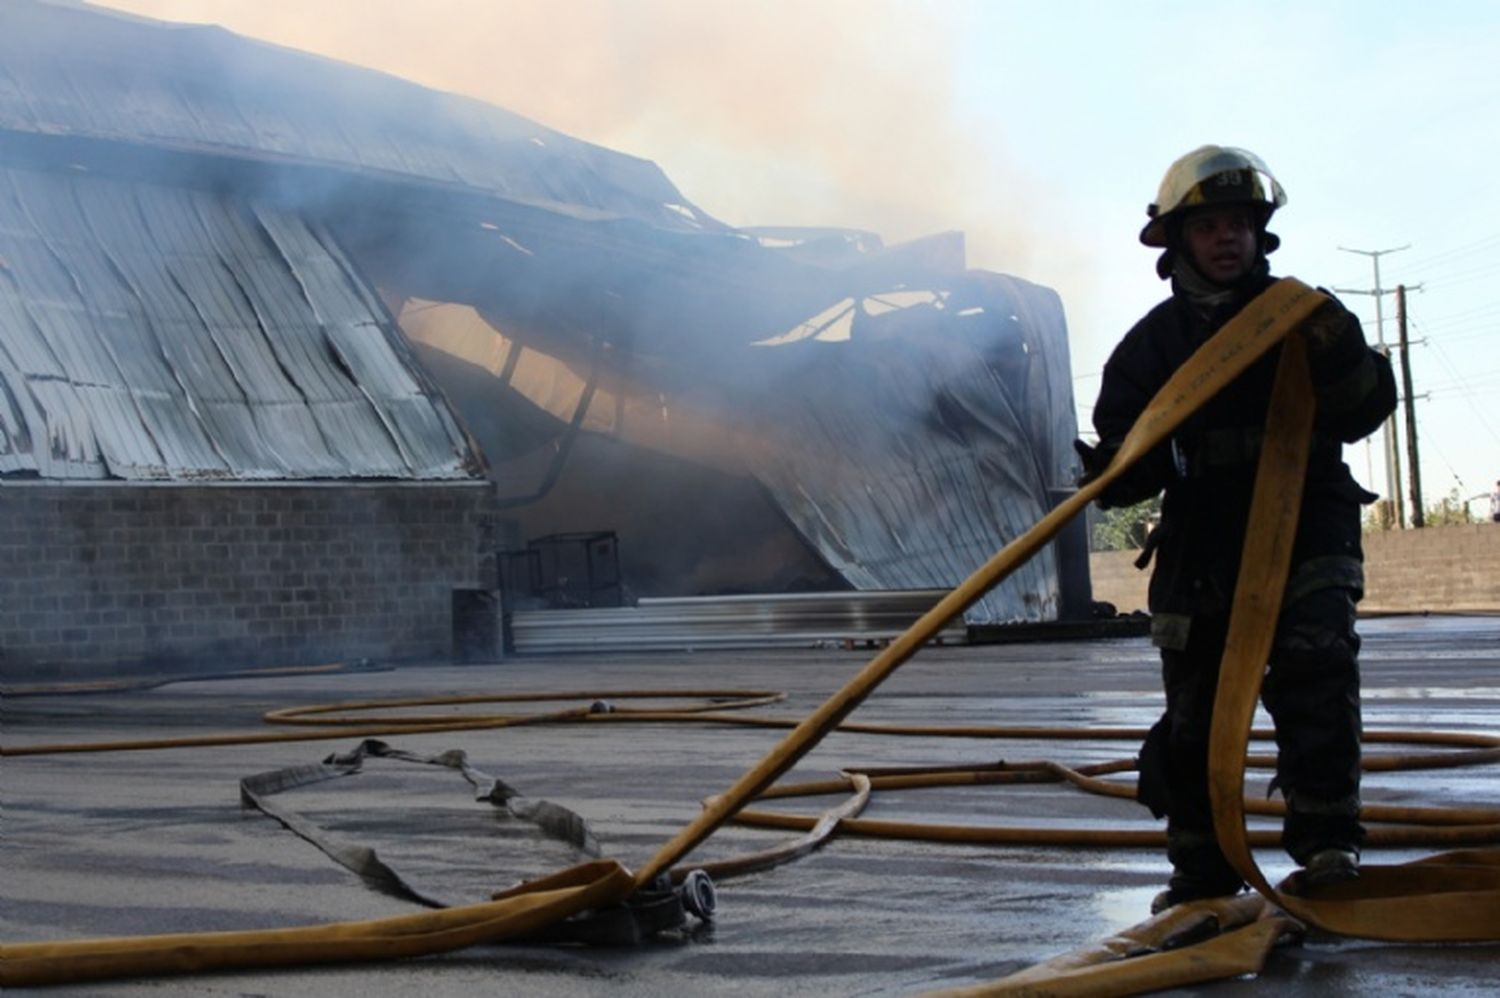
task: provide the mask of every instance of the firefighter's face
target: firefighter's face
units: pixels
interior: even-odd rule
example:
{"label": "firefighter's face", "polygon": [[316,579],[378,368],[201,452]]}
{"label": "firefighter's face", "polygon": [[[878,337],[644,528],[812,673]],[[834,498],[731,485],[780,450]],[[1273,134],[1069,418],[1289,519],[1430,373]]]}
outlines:
{"label": "firefighter's face", "polygon": [[1256,260],[1256,233],[1255,220],[1250,208],[1237,205],[1196,209],[1183,221],[1184,240],[1192,261],[1200,273],[1215,283],[1230,284],[1249,273]]}

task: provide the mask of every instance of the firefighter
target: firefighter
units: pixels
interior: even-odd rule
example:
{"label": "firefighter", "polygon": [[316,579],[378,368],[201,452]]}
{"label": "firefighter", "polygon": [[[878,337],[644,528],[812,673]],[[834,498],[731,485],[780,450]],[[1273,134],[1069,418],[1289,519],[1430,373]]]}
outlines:
{"label": "firefighter", "polygon": [[[1368,346],[1357,318],[1333,301],[1307,329],[1316,416],[1296,541],[1261,698],[1275,724],[1279,758],[1273,783],[1288,803],[1281,844],[1303,869],[1304,883],[1327,883],[1356,878],[1363,830],[1359,823],[1361,713],[1355,611],[1362,592],[1361,506],[1377,498],[1355,482],[1340,450],[1376,430],[1396,406],[1394,379],[1388,359]],[[1154,912],[1185,901],[1237,893],[1244,885],[1215,842],[1208,795],[1207,760],[1211,716],[1272,382],[1280,351],[1277,346],[1235,380],[1100,496],[1104,508],[1130,506],[1163,493],[1160,518],[1137,564],[1143,568],[1155,557],[1149,589],[1152,637],[1161,657],[1167,708],[1141,748],[1137,797],[1158,817],[1166,816],[1171,879],[1152,904]],[[1128,331],[1105,365],[1093,418],[1099,445],[1076,444],[1086,480],[1103,469],[1153,395],[1191,354],[1247,303],[1272,284],[1267,257],[1280,243],[1266,225],[1287,196],[1260,158],[1242,149],[1209,145],[1182,156],[1167,170],[1139,241],[1161,251],[1156,268],[1173,292]]]}

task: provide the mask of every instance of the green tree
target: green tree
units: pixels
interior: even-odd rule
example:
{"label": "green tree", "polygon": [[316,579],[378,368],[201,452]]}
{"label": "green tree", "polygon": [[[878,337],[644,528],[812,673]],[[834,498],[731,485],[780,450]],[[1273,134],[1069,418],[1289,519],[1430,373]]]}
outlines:
{"label": "green tree", "polygon": [[1142,547],[1149,531],[1159,518],[1161,501],[1159,496],[1130,507],[1094,511],[1091,530],[1091,549],[1097,551],[1132,550]]}
{"label": "green tree", "polygon": [[1474,519],[1471,514],[1468,502],[1460,494],[1459,490],[1455,487],[1442,499],[1425,507],[1425,526],[1437,526],[1473,523]]}
{"label": "green tree", "polygon": [[[1455,486],[1445,497],[1424,507],[1424,526],[1439,526],[1465,524],[1476,522],[1469,508],[1468,502]],[[1364,531],[1369,532],[1386,531],[1399,528],[1394,519],[1394,504],[1388,500],[1381,500],[1367,507],[1364,517]]]}

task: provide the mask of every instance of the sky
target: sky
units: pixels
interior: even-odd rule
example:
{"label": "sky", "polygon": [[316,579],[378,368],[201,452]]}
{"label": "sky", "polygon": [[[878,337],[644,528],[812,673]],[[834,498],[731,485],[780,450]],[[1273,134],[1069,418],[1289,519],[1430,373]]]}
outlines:
{"label": "sky", "polygon": [[[877,231],[889,244],[949,229],[966,232],[970,266],[1012,274],[1057,290],[1067,315],[1080,425],[1086,431],[1101,367],[1121,335],[1169,290],[1136,237],[1165,169],[1179,155],[1205,143],[1243,146],[1261,155],[1289,194],[1271,227],[1283,240],[1272,270],[1334,291],[1362,318],[1370,341],[1397,341],[1395,286],[1407,284],[1413,394],[1425,505],[1454,492],[1480,516],[1500,474],[1500,77],[1500,4],[1491,0],[1238,2],[1157,0],[246,0],[95,0],[100,5],[168,20],[219,24],[240,34],[382,70],[431,87],[490,101],[564,133],[657,162],[690,201],[732,225],[831,225]],[[1345,450],[1354,475],[1380,494],[1390,494],[1384,439]],[[1406,440],[1397,434],[1403,477],[1409,468]]]}

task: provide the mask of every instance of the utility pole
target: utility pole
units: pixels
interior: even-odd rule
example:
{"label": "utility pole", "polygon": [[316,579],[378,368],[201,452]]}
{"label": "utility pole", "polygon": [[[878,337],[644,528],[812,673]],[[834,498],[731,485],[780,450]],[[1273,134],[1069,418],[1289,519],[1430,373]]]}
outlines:
{"label": "utility pole", "polygon": [[1401,354],[1403,385],[1405,400],[1405,414],[1412,524],[1413,528],[1422,528],[1424,524],[1424,509],[1421,490],[1417,431],[1414,404],[1413,383],[1409,350],[1406,298],[1407,287],[1401,283],[1396,289],[1396,296],[1399,348]]}
{"label": "utility pole", "polygon": [[[1404,525],[1404,519],[1399,448],[1394,412],[1387,420],[1383,432],[1385,444],[1386,470],[1386,494],[1394,511],[1394,521],[1398,529]],[[1383,296],[1389,290],[1382,288],[1380,273],[1380,256],[1410,248],[1408,244],[1397,247],[1377,250],[1367,250],[1338,247],[1340,251],[1355,253],[1371,257],[1374,274],[1374,289],[1355,289],[1335,288],[1336,292],[1342,294],[1365,294],[1374,296],[1377,328],[1377,349],[1387,356],[1391,353],[1385,342],[1383,332]]]}

